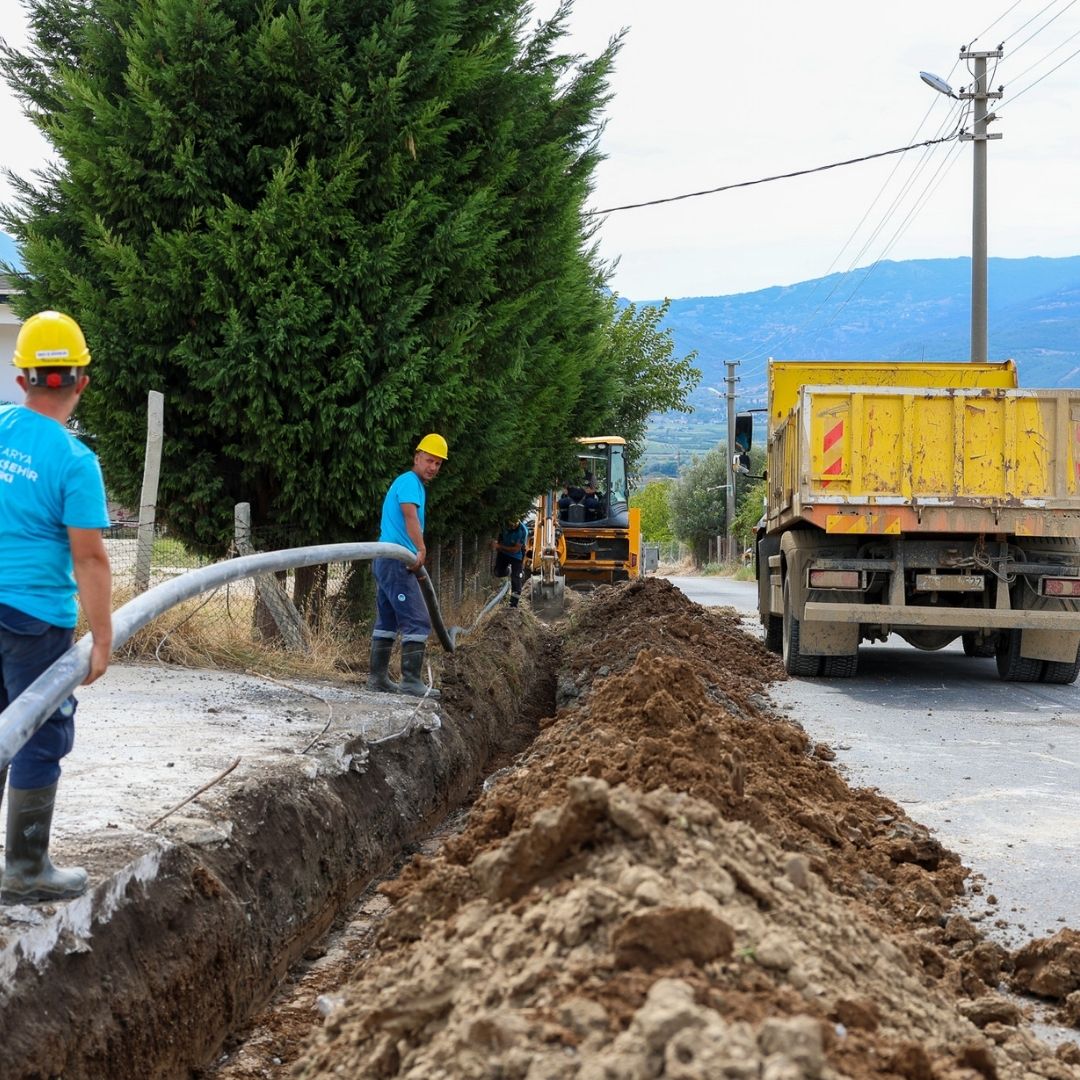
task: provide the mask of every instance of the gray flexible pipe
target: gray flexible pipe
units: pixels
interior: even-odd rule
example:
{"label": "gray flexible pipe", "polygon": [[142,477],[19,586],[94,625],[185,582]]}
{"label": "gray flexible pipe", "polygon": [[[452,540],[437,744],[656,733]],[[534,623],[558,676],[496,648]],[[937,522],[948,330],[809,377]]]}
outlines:
{"label": "gray flexible pipe", "polygon": [[[373,542],[310,546],[234,558],[192,571],[158,585],[119,608],[113,615],[114,648],[120,648],[140,628],[178,603],[237,580],[268,573],[331,562],[346,562],[379,558],[392,558],[412,565],[416,554],[401,545]],[[92,643],[91,636],[86,634],[0,713],[0,770],[4,769],[18,751],[56,709],[81,683],[89,669],[89,659]],[[447,651],[454,652],[454,639],[459,628],[446,629],[432,585],[425,569],[421,568],[417,575],[428,610],[441,643]]]}
{"label": "gray flexible pipe", "polygon": [[469,632],[463,628],[457,625],[447,628],[443,620],[433,585],[425,567],[421,567],[416,574],[421,590],[434,629],[445,651],[452,653],[456,650],[456,638]]}

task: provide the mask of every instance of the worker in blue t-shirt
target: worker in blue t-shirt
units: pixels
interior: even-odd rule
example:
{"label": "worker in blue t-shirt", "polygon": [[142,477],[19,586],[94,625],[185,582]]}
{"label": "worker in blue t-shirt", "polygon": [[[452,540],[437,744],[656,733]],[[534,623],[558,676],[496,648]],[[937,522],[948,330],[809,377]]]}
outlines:
{"label": "worker in blue t-shirt", "polygon": [[[373,566],[377,587],[377,613],[372,636],[368,689],[387,692],[401,692],[419,696],[439,696],[439,691],[428,686],[421,677],[431,622],[415,573],[425,563],[426,549],[424,538],[426,493],[425,485],[435,478],[448,455],[447,441],[440,435],[432,433],[421,439],[415,450],[412,469],[395,478],[383,501],[379,542],[398,544],[414,552],[417,559],[409,566],[394,558],[375,558]],[[400,632],[402,642],[401,659],[402,680],[399,684],[389,679],[388,668],[395,641]]]}
{"label": "worker in blue t-shirt", "polygon": [[511,585],[510,607],[518,607],[521,592],[524,552],[527,539],[527,531],[520,518],[514,518],[500,533],[498,539],[492,542],[493,549],[496,553],[494,575],[501,578],[510,575]]}
{"label": "worker in blue t-shirt", "polygon": [[[102,477],[97,458],[65,427],[87,386],[90,355],[80,326],[66,314],[46,310],[30,317],[19,330],[13,362],[19,370],[17,381],[26,396],[23,405],[0,405],[0,628],[0,712],[71,647],[77,618],[76,592],[88,623],[92,642],[86,685],[106,671],[112,646],[110,566],[101,531],[109,525]],[[57,783],[61,772],[59,761],[73,748],[76,699],[71,695],[24,744],[11,760],[4,870],[0,886],[0,900],[9,904],[60,900],[82,895],[89,881],[85,869],[53,867],[48,852]],[[7,769],[0,770],[0,798],[3,792]]]}

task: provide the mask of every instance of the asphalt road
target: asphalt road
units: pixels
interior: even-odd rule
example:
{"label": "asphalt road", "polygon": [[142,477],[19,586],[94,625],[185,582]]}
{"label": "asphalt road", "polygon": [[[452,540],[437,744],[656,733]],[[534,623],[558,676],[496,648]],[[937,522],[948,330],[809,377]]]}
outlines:
{"label": "asphalt road", "polygon": [[[1000,904],[988,912],[986,929],[1011,947],[1069,926],[1080,929],[1080,686],[1002,683],[994,660],[966,658],[958,642],[940,652],[920,652],[894,636],[888,643],[861,646],[858,675],[853,679],[792,679],[773,688],[772,698],[816,740],[830,744],[850,784],[875,788],[901,804],[985,880],[983,898],[995,894]],[[669,579],[700,604],[732,606],[746,615],[746,629],[760,636],[754,583],[716,577],[673,577]],[[1008,926],[991,929],[995,919],[1005,920]]]}

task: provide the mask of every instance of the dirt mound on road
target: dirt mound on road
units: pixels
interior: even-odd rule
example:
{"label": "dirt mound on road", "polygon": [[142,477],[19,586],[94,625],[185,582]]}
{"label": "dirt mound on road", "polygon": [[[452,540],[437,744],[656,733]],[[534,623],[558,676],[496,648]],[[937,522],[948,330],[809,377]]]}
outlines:
{"label": "dirt mound on road", "polygon": [[475,805],[466,828],[433,858],[418,859],[382,890],[395,901],[375,948],[293,1075],[516,1077],[904,1077],[917,1080],[1080,1076],[1080,1072],[1017,1026],[1017,1006],[991,992],[1008,957],[947,909],[964,888],[965,869],[923,829],[876,792],[850,790],[801,730],[770,712],[764,688],[781,674],[776,660],[739,628],[737,616],[698,609],[667,583],[654,579],[600,592],[578,611],[565,641],[558,711],[525,756]]}

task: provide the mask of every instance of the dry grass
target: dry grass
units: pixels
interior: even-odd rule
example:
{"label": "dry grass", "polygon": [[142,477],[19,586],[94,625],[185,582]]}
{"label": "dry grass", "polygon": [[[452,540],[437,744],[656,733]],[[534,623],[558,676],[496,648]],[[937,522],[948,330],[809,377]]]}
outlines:
{"label": "dry grass", "polygon": [[[155,661],[193,669],[199,668],[258,672],[262,674],[317,678],[340,678],[343,673],[366,673],[371,625],[356,622],[343,616],[327,615],[317,629],[310,634],[310,651],[289,651],[281,640],[259,641],[254,619],[255,600],[252,589],[232,587],[177,605],[136,632],[116,653],[117,660]],[[501,582],[496,584],[488,595],[466,595],[458,605],[444,598],[440,609],[446,626],[472,628],[482,608]],[[114,611],[136,595],[130,586],[113,589]],[[77,636],[87,631],[81,616]],[[332,596],[325,607],[332,612],[334,607]]]}

